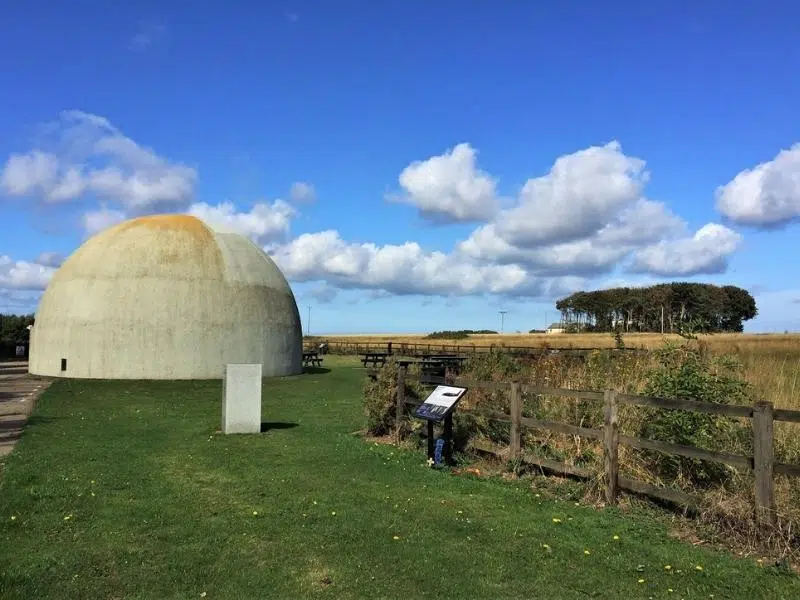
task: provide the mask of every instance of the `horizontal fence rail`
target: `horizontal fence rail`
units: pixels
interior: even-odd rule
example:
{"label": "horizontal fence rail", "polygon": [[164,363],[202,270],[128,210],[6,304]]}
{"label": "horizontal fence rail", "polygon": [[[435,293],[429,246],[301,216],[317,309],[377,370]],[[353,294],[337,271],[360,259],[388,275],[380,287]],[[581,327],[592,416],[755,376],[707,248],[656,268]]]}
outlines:
{"label": "horizontal fence rail", "polygon": [[[775,524],[774,474],[800,477],[800,466],[774,462],[774,421],[800,423],[800,411],[776,409],[768,402],[758,402],[753,406],[717,404],[690,399],[641,396],[608,391],[564,389],[501,381],[477,381],[464,378],[423,375],[414,376],[401,367],[398,371],[396,418],[396,439],[399,443],[403,415],[406,407],[421,404],[405,397],[405,380],[412,377],[425,384],[448,384],[483,390],[508,392],[510,396],[509,412],[465,410],[459,412],[510,424],[510,445],[504,448],[485,442],[473,442],[473,448],[494,455],[531,464],[553,472],[589,479],[595,476],[589,469],[533,455],[522,450],[522,427],[594,439],[603,443],[603,476],[606,500],[610,504],[616,503],[619,488],[693,508],[699,505],[694,495],[619,476],[618,445],[718,463],[753,472],[755,477],[755,508],[757,520],[763,524]],[[662,409],[695,411],[737,418],[746,418],[752,420],[753,456],[736,455],[662,441],[619,434],[619,405],[632,405]],[[524,393],[535,395],[557,396],[594,401],[603,406],[604,422],[602,429],[587,428],[569,424],[523,416]],[[374,378],[379,373],[375,368],[366,372]]]}
{"label": "horizontal fence rail", "polygon": [[471,344],[467,342],[458,344],[446,343],[367,342],[327,341],[323,338],[309,340],[304,340],[304,346],[308,349],[318,350],[321,343],[326,345],[328,354],[347,355],[373,353],[384,353],[402,356],[411,356],[423,354],[446,354],[467,355],[493,352],[501,352],[523,356],[538,356],[551,354],[583,356],[599,350],[606,350],[615,352],[638,353],[644,353],[648,350],[636,348],[575,348],[512,346],[501,344],[483,345]]}

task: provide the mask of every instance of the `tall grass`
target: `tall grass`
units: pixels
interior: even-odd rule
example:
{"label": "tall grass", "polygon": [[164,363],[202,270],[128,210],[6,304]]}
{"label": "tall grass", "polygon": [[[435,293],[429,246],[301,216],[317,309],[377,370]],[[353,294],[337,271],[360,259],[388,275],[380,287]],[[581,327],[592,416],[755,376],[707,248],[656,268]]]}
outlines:
{"label": "tall grass", "polygon": [[[663,341],[650,353],[620,353],[597,350],[584,357],[551,355],[533,359],[517,360],[501,352],[475,356],[465,364],[465,378],[492,381],[518,381],[537,385],[574,389],[613,390],[634,394],[694,397],[713,402],[745,404],[764,399],[781,408],[800,409],[797,393],[800,374],[800,336],[708,336],[695,341]],[[703,506],[702,521],[721,534],[755,546],[756,525],[753,519],[753,474],[705,462],[620,447],[620,474],[654,484],[676,488],[701,496]],[[753,455],[750,419],[731,419],[693,413],[629,406],[620,407],[620,430],[624,434],[695,446],[732,454]],[[602,446],[594,440],[530,429],[523,430],[525,451],[602,472]],[[559,397],[524,395],[523,415],[592,428],[601,428],[604,421],[600,402]],[[796,556],[800,547],[792,532],[800,522],[800,480],[776,476],[776,500],[781,525],[773,538],[773,549]],[[460,444],[480,438],[507,445],[509,425],[461,412],[456,414],[456,429]],[[776,461],[800,464],[800,424],[775,423]],[[508,393],[473,389],[462,402],[462,409],[507,410]],[[384,406],[393,406],[394,387]],[[408,387],[408,394],[419,395],[419,389]],[[608,334],[608,345],[612,346],[615,340]],[[631,345],[630,336],[625,336],[626,347]],[[364,391],[374,396],[376,388]]]}

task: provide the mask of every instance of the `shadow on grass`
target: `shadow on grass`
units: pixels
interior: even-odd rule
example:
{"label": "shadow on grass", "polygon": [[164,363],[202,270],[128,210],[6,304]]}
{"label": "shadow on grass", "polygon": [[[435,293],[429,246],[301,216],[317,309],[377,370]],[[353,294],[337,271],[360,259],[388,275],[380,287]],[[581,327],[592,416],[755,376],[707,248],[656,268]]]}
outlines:
{"label": "shadow on grass", "polygon": [[271,430],[276,430],[289,429],[297,427],[299,423],[289,422],[262,422],[260,429],[261,433],[265,433]]}
{"label": "shadow on grass", "polygon": [[303,367],[303,374],[323,374],[330,373],[331,369],[323,367]]}

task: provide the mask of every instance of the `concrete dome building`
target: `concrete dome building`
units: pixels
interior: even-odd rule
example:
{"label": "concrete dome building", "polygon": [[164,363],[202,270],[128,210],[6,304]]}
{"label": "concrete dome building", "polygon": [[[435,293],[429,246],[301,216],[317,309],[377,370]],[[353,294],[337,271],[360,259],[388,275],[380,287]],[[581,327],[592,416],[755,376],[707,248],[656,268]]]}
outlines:
{"label": "concrete dome building", "polygon": [[151,379],[198,379],[223,377],[227,363],[261,363],[264,377],[296,374],[302,372],[302,330],[296,301],[288,282],[273,261],[255,244],[241,235],[213,230],[198,218],[186,215],[158,215],[132,219],[107,229],[84,242],[55,273],[38,306],[30,338],[29,373],[40,375],[78,378]]}

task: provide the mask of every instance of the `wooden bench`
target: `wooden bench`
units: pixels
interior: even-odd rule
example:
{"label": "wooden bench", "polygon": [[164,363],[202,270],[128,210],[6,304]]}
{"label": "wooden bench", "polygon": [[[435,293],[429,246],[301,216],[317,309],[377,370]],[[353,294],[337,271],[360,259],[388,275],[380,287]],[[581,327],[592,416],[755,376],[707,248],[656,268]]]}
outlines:
{"label": "wooden bench", "polygon": [[383,365],[385,364],[388,353],[386,352],[371,352],[362,354],[363,358],[362,357],[361,361],[365,368],[368,363],[373,363],[371,364],[377,368],[378,364]]}
{"label": "wooden bench", "polygon": [[310,352],[303,352],[303,366],[309,366],[322,367],[322,359],[317,352],[312,351]]}

